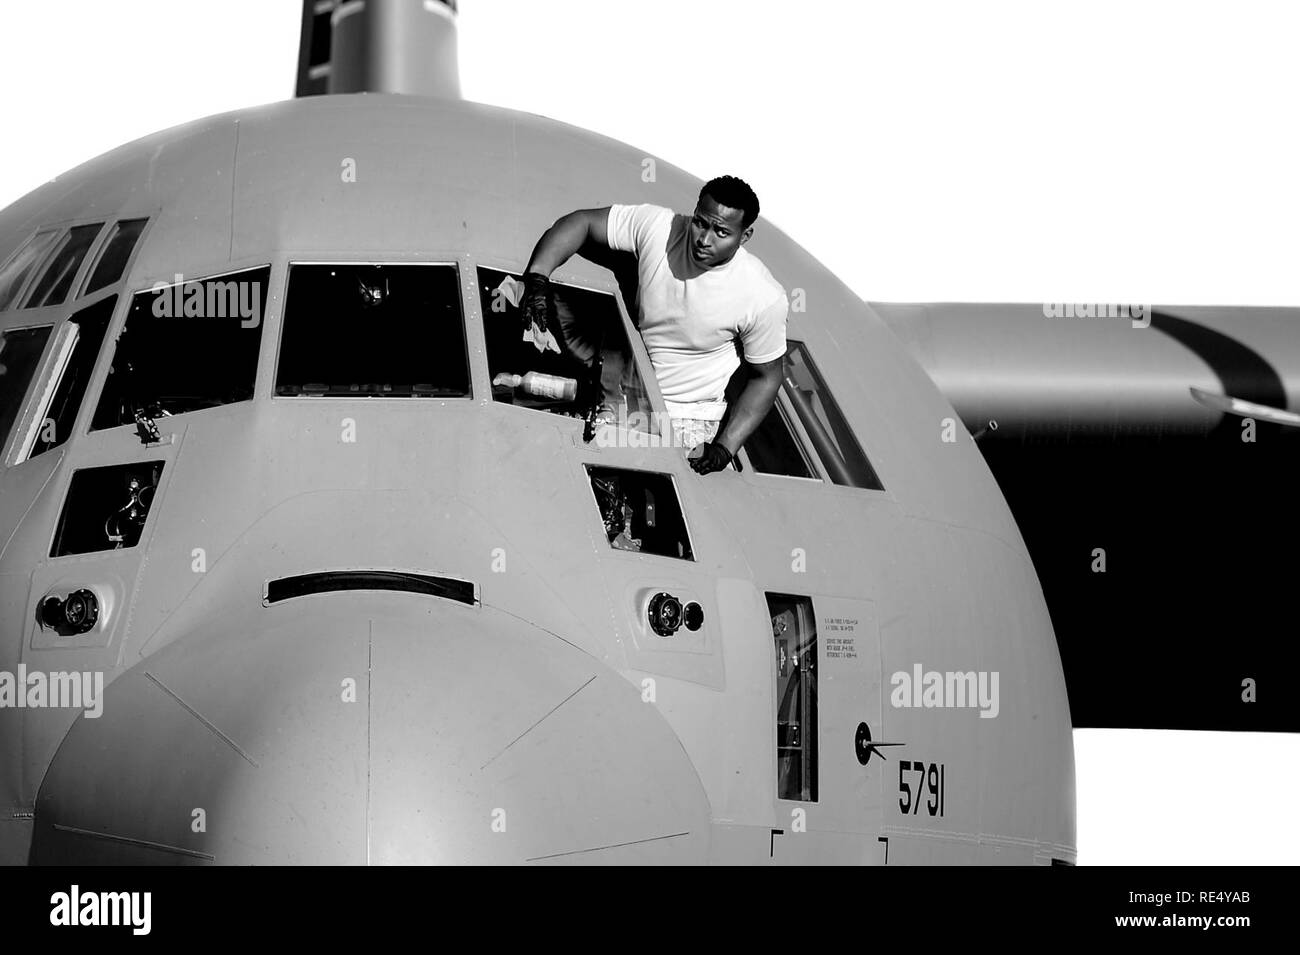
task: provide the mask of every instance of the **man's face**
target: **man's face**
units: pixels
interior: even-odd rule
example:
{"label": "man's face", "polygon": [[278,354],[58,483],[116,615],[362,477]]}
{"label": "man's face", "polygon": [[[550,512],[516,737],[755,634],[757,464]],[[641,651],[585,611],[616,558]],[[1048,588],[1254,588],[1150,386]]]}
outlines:
{"label": "man's face", "polygon": [[705,195],[698,203],[692,216],[688,232],[689,244],[689,253],[696,264],[703,268],[711,268],[727,263],[752,234],[752,227],[743,228],[743,210],[720,205],[710,195]]}

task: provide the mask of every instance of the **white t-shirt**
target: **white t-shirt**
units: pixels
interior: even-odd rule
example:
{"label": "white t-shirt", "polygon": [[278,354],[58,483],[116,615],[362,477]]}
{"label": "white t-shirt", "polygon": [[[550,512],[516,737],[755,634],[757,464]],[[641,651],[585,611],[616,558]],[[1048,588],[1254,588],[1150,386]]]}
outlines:
{"label": "white t-shirt", "polygon": [[638,259],[639,294],[638,298],[639,330],[653,365],[670,416],[717,420],[725,413],[724,389],[740,362],[734,342],[743,343],[745,361],[756,364],[774,360],[785,354],[788,301],[784,290],[759,259],[741,246],[729,262],[709,269],[698,265],[689,253],[689,216],[675,214],[666,207],[643,205],[611,205],[608,220],[608,243],[612,249],[634,252]]}

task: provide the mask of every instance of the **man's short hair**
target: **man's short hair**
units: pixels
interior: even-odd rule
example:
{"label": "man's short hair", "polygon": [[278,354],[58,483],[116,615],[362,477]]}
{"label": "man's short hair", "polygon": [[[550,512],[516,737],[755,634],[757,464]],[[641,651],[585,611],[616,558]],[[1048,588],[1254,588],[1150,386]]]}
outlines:
{"label": "man's short hair", "polygon": [[742,210],[742,223],[744,228],[748,228],[758,217],[760,209],[758,198],[750,186],[742,179],[727,174],[710,180],[702,188],[699,195],[701,201],[706,194],[723,206]]}

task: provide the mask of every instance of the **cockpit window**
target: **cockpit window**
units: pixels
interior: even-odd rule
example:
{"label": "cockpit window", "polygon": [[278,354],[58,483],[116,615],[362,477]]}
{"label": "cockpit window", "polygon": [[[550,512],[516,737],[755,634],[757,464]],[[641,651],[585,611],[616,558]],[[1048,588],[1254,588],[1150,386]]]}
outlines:
{"label": "cockpit window", "polygon": [[310,397],[374,397],[455,398],[471,396],[469,368],[457,268],[449,264],[293,264],[290,268],[276,382],[276,395]]}
{"label": "cockpit window", "polygon": [[494,401],[581,418],[592,405],[605,413],[602,420],[648,434],[654,431],[648,394],[638,372],[614,294],[553,283],[557,316],[564,342],[557,344],[563,351],[541,350],[525,336],[520,307],[523,285],[519,274],[479,267],[478,280]]}
{"label": "cockpit window", "polygon": [[52,256],[39,281],[25,303],[23,308],[37,308],[62,304],[71,289],[73,281],[84,258],[102,228],[103,222],[73,227],[63,238]]}
{"label": "cockpit window", "polygon": [[0,270],[0,311],[6,311],[15,302],[33,271],[43,260],[59,234],[59,230],[54,229],[36,233]]}
{"label": "cockpit window", "polygon": [[134,423],[138,411],[150,418],[179,414],[252,399],[270,267],[263,267],[148,289],[133,295],[122,332],[116,342],[112,364],[92,420],[92,431]]}
{"label": "cockpit window", "polygon": [[785,360],[783,390],[832,482],[841,485],[883,491],[882,485],[803,343],[790,341]]}
{"label": "cockpit window", "polygon": [[35,373],[51,331],[51,326],[46,326],[12,329],[0,332],[0,450],[7,443],[11,429],[21,410],[27,390]]}
{"label": "cockpit window", "polygon": [[60,333],[61,338],[57,347],[58,358],[54,373],[53,390],[37,413],[23,445],[23,452],[18,461],[34,457],[63,443],[69,437],[94,368],[117,301],[117,295],[110,295],[72,315]]}
{"label": "cockpit window", "polygon": [[103,246],[85,289],[82,295],[87,295],[116,282],[120,279],[137,241],[147,222],[147,218],[120,220],[115,226],[113,232]]}
{"label": "cockpit window", "polygon": [[821,480],[823,472],[834,484],[883,491],[879,479],[803,344],[789,340],[783,370],[783,383],[776,402],[745,444],[744,449],[755,472]]}
{"label": "cockpit window", "polygon": [[778,399],[744,445],[744,449],[754,470],[759,473],[772,474],[814,479],[818,478],[788,419],[782,402]]}

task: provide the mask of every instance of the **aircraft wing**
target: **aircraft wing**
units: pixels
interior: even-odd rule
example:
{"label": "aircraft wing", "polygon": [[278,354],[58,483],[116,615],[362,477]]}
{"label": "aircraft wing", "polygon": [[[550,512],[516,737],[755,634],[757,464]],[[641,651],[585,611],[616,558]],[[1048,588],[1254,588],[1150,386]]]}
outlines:
{"label": "aircraft wing", "polygon": [[1292,705],[1288,677],[1297,661],[1294,586],[1300,540],[1300,509],[1293,504],[1300,471],[1300,308],[1069,306],[1054,304],[871,304],[946,394],[984,454],[1018,521],[1043,586],[1058,638],[1075,726],[1300,731],[1300,710]]}
{"label": "aircraft wing", "polygon": [[1189,388],[1282,411],[1300,407],[1300,308],[1071,306],[1059,304],[870,304],[899,336],[968,423],[998,419],[1000,437],[1041,434],[1057,437],[1086,433],[1203,434],[1222,424],[1222,411],[1193,400]]}
{"label": "aircraft wing", "polygon": [[1192,386],[1189,390],[1193,397],[1207,407],[1224,413],[1246,418],[1254,418],[1293,427],[1300,426],[1300,414],[1284,411],[1236,398],[1214,394]]}

